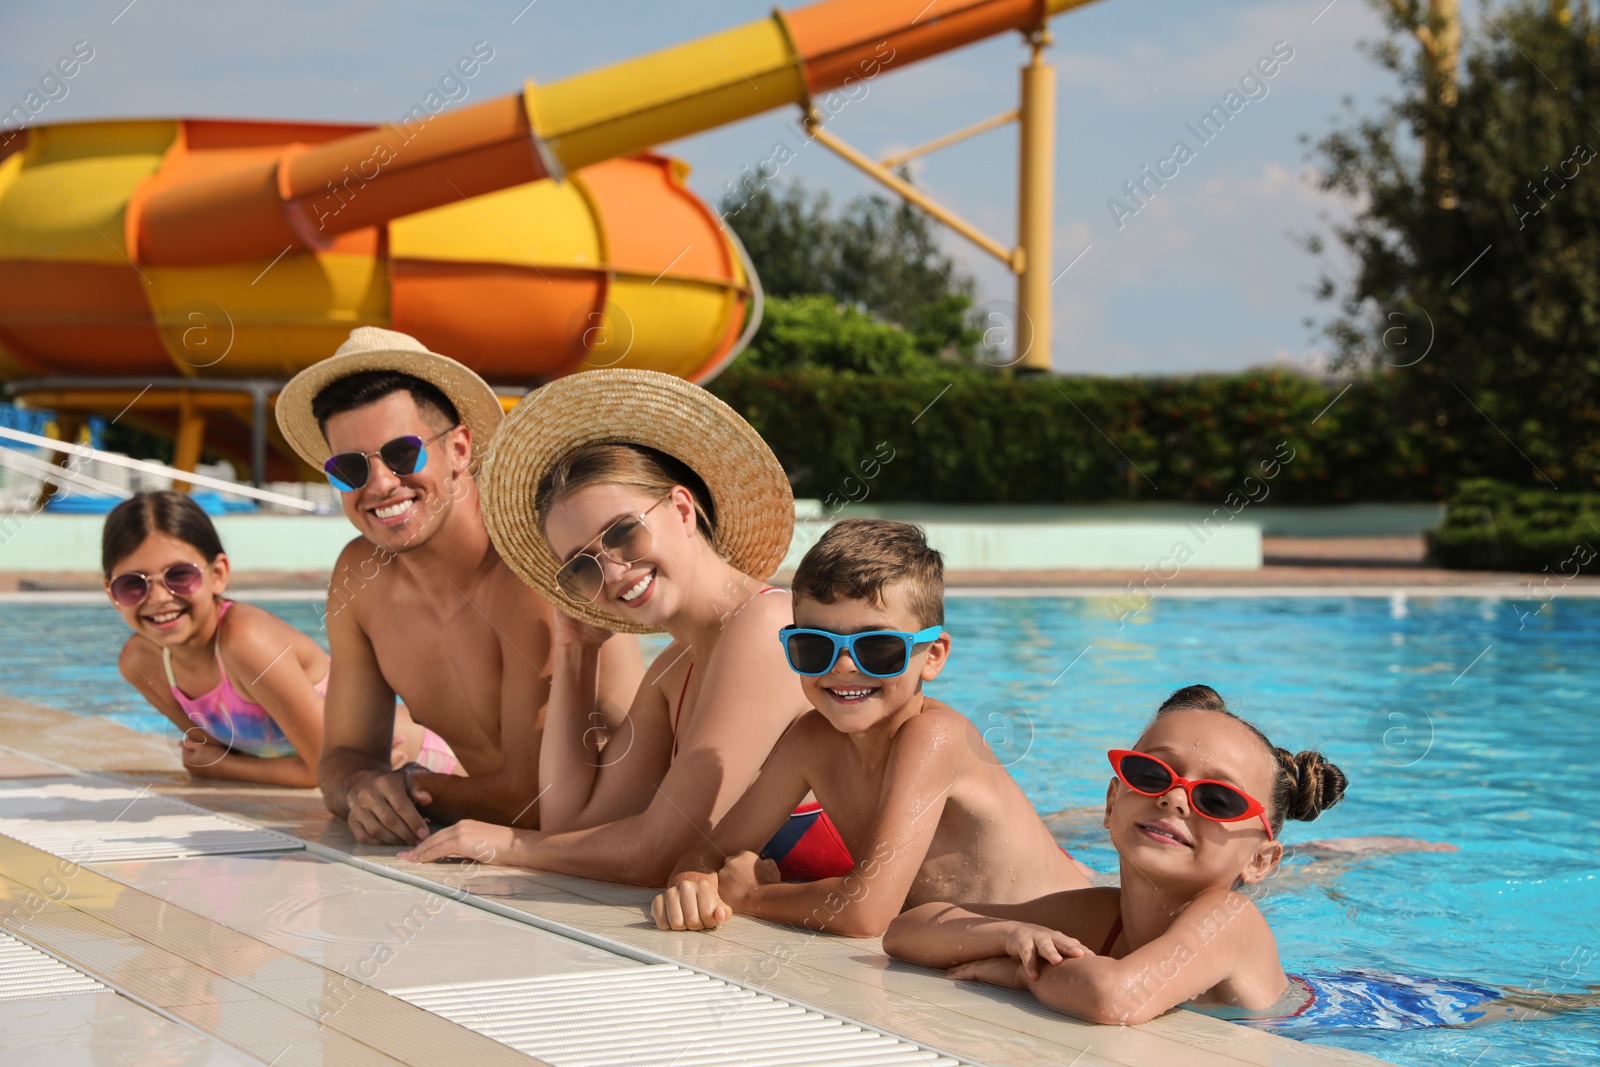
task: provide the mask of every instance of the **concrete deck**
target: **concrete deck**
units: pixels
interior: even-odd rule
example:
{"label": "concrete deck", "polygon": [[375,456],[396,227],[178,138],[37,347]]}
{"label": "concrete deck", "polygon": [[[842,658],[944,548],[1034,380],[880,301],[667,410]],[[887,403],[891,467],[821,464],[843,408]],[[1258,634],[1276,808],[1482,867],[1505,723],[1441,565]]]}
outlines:
{"label": "concrete deck", "polygon": [[[1231,1064],[1354,1067],[1381,1061],[1330,1046],[1302,1044],[1180,1010],[1137,1028],[1084,1025],[1043,1009],[1024,995],[952,982],[937,973],[888,960],[876,940],[847,940],[739,917],[710,934],[661,932],[647,920],[650,891],[516,869],[400,864],[392,849],[356,845],[344,823],[329,817],[316,791],[190,782],[163,739],[49,709],[0,699],[0,779],[40,779],[63,775],[62,763],[279,831],[371,886],[401,881],[546,930],[574,929],[613,940],[640,959],[662,958],[920,1042],[972,1063],[1027,1066],[1047,1064],[1222,1067]],[[219,858],[205,871],[179,876],[165,869],[183,861],[95,864],[77,868],[70,893],[54,900],[45,880],[64,861],[0,837],[0,925],[125,994],[117,1009],[144,1019],[137,1032],[183,1053],[175,1062],[214,1062],[339,1063],[538,1062],[385,994],[395,979],[366,982],[352,995],[349,958],[334,951],[336,913],[263,924],[256,908],[227,903],[227,886],[240,881]],[[495,978],[506,966],[478,937],[434,948],[439,981],[460,981],[446,972]],[[386,908],[402,908],[371,888],[362,888],[360,922],[376,922]],[[31,1017],[0,1011],[8,1026],[43,1026],[36,1002]],[[252,865],[317,862],[301,852],[294,858],[250,857]],[[105,1042],[100,1030],[78,1027],[79,1038]],[[336,997],[339,1011],[319,1019]],[[39,1055],[54,1067],[68,1061]]]}

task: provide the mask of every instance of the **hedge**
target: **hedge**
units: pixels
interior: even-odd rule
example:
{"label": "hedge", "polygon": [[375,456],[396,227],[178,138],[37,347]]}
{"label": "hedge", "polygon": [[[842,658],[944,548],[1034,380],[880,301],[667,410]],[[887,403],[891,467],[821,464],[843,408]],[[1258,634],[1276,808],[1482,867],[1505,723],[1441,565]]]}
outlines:
{"label": "hedge", "polygon": [[1518,488],[1488,479],[1464,481],[1452,496],[1444,525],[1428,535],[1430,558],[1443,566],[1460,569],[1513,570],[1570,578],[1580,573],[1600,573],[1600,493]]}
{"label": "hedge", "polygon": [[975,504],[1067,504],[1131,500],[1222,502],[1230,492],[1286,504],[1442,499],[1449,484],[1446,473],[1429,464],[1444,432],[1433,425],[1408,425],[1394,416],[1384,395],[1371,382],[1327,383],[1283,371],[1266,370],[1178,379],[1024,376],[1007,378],[952,365],[947,375],[907,378],[815,368],[782,373],[735,367],[711,383],[711,389],[744,415],[772,446],[800,497]]}

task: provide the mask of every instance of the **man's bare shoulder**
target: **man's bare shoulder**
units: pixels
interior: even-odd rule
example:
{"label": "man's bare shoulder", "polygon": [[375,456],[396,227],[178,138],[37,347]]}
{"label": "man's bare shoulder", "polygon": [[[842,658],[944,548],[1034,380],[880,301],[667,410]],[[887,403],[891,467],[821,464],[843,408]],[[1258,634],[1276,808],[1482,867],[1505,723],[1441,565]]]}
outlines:
{"label": "man's bare shoulder", "polygon": [[554,623],[554,610],[545,597],[518,577],[502,559],[495,557],[493,565],[486,568],[477,584],[475,597],[485,612],[495,619],[539,625],[547,629]]}

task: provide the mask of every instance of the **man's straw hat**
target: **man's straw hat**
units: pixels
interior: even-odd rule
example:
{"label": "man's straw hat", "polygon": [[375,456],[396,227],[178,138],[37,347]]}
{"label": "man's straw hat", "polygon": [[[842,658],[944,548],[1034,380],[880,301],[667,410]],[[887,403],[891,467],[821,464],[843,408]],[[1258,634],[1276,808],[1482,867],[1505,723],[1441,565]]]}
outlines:
{"label": "man's straw hat", "polygon": [[655,449],[682,461],[702,479],[711,494],[716,523],[710,537],[715,550],[735,568],[760,580],[775,573],[790,547],[794,523],[793,495],[787,477],[769,447],[743,417],[707,391],[669,374],[641,370],[607,369],[573,374],[537,389],[515,406],[495,436],[482,476],[485,521],[496,548],[510,568],[560,610],[586,621],[618,632],[645,633],[660,629],[631,623],[592,605],[575,604],[562,593],[555,579],[561,563],[544,538],[532,503],[541,478],[558,459],[578,448],[597,443],[632,443]]}
{"label": "man's straw hat", "polygon": [[313,399],[329,384],[356,373],[381,370],[401,372],[433,384],[454,404],[462,422],[471,429],[474,470],[483,459],[491,438],[505,415],[494,390],[475,372],[457,361],[429,351],[421,342],[403,333],[371,326],[355,328],[335,353],[300,372],[286,384],[276,401],[276,418],[283,436],[304,461],[319,471],[333,452],[312,412]]}

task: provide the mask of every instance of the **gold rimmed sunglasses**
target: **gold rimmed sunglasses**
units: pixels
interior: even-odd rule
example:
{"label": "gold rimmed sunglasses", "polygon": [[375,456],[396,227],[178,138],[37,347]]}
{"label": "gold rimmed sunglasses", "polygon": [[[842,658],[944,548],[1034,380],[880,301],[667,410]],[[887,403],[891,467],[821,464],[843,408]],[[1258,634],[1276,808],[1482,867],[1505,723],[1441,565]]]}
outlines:
{"label": "gold rimmed sunglasses", "polygon": [[598,550],[581,552],[564,563],[556,572],[557,585],[568,599],[581,604],[593,604],[604,588],[604,575],[601,556],[619,565],[627,566],[645,557],[653,548],[653,536],[645,521],[647,515],[672,496],[670,490],[649,508],[638,514],[625,515],[615,520],[588,545],[598,544]]}

